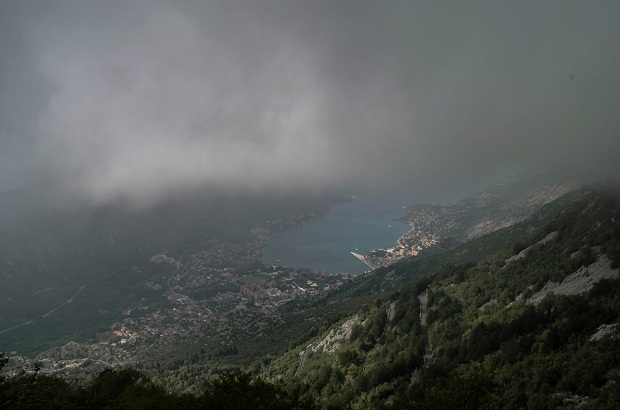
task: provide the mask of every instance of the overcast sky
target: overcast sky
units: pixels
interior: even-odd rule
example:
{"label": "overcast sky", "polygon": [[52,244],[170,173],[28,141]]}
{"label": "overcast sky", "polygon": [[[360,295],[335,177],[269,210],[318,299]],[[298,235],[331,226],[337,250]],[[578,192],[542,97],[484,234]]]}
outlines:
{"label": "overcast sky", "polygon": [[362,182],[373,187],[389,186],[424,191],[455,187],[525,167],[550,164],[593,175],[618,177],[620,144],[620,4],[616,1],[296,1],[4,1],[0,2],[0,191],[44,178],[68,181],[80,195],[102,201],[124,196],[141,203],[152,203],[182,187],[227,186],[243,188],[315,189]]}

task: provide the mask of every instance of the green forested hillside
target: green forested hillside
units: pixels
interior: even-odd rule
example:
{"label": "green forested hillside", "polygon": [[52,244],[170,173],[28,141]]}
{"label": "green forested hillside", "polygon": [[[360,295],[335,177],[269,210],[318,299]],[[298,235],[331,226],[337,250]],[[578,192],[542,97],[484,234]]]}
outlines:
{"label": "green forested hillside", "polygon": [[[616,327],[620,318],[620,281],[617,268],[620,264],[620,207],[616,196],[594,191],[582,192],[538,229],[533,229],[518,242],[493,253],[478,262],[463,263],[434,271],[396,292],[377,298],[327,330],[301,343],[287,353],[257,368],[263,377],[285,383],[295,394],[315,399],[325,408],[559,408],[617,408],[620,403],[620,342]],[[415,275],[423,260],[391,268],[390,272]],[[421,311],[425,307],[427,327],[420,325]],[[507,233],[498,232],[482,239],[483,243]],[[422,306],[420,294],[426,290],[427,306]],[[424,347],[429,342],[426,360]]]}
{"label": "green forested hillside", "polygon": [[[209,383],[201,392],[200,396],[167,392],[143,373],[133,369],[107,370],[99,374],[97,378],[85,385],[73,385],[62,378],[42,375],[35,370],[10,377],[0,377],[0,409],[39,409],[125,409],[129,410],[142,409],[231,409],[263,410],[316,409],[314,403],[293,396],[281,387],[260,379],[255,379],[248,373],[226,373]],[[0,369],[3,363],[3,357],[0,353]]]}

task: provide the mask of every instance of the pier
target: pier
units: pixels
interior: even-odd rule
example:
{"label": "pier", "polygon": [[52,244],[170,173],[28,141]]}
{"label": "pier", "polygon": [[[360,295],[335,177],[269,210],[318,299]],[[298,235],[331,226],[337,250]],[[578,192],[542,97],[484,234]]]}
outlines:
{"label": "pier", "polygon": [[377,268],[381,266],[376,266],[369,261],[366,257],[360,254],[353,252],[351,252],[351,254],[368,266],[371,270],[377,269]]}

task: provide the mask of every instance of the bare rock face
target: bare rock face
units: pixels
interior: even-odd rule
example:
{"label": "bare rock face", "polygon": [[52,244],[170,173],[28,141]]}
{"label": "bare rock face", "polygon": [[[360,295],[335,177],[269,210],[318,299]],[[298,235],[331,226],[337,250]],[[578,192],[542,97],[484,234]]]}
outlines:
{"label": "bare rock face", "polygon": [[566,277],[561,283],[549,282],[539,291],[528,299],[528,303],[537,304],[541,302],[547,294],[551,293],[561,295],[571,295],[580,294],[588,291],[593,287],[595,283],[603,279],[617,278],[620,274],[620,269],[612,269],[608,257],[604,254],[598,254],[596,262],[586,267],[581,267],[575,272]]}
{"label": "bare rock face", "polygon": [[354,325],[360,323],[359,317],[357,315],[347,321],[337,330],[332,329],[325,338],[309,346],[313,352],[318,352],[320,351],[328,353],[335,353],[341,346],[341,342],[349,339]]}
{"label": "bare rock face", "polygon": [[590,342],[594,342],[599,341],[608,336],[612,337],[614,340],[619,338],[617,331],[617,324],[610,324],[608,325],[604,324],[599,326],[597,330],[589,339]]}

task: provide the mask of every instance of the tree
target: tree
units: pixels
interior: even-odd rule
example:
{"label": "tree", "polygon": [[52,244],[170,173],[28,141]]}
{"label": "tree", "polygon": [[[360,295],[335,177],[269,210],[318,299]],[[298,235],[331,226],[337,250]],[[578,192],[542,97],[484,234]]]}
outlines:
{"label": "tree", "polygon": [[24,374],[16,376],[8,377],[0,381],[0,408],[13,409],[65,409],[76,408],[74,400],[74,391],[68,383],[60,378],[35,374]]}
{"label": "tree", "polygon": [[242,372],[230,373],[224,373],[209,385],[203,397],[203,403],[206,408],[213,408],[225,410],[241,410],[246,409],[250,410],[271,409],[311,409],[315,408],[314,404],[289,395],[285,390],[280,387],[258,378],[253,380],[251,374]]}
{"label": "tree", "polygon": [[5,354],[5,352],[0,352],[0,372],[4,366],[5,366],[8,361],[8,359]]}

